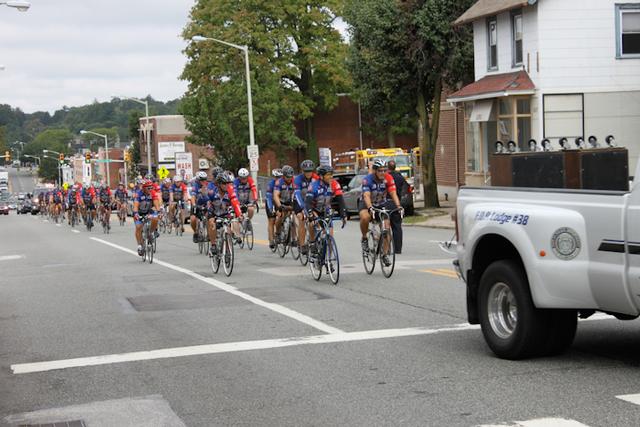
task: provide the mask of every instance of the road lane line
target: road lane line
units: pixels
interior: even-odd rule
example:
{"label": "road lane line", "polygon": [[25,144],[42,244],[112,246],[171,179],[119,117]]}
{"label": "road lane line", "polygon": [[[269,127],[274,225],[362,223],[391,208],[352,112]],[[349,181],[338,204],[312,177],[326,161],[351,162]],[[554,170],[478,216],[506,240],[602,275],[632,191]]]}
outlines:
{"label": "road lane line", "polygon": [[450,332],[477,330],[479,326],[463,324],[439,328],[426,328],[422,327],[399,329],[376,330],[355,332],[345,332],[323,335],[225,343],[172,348],[89,357],[11,365],[13,374],[23,374],[65,369],[140,361],[175,358],[179,357],[259,350],[318,344],[327,344],[395,338],[438,334]]}
{"label": "road lane line", "polygon": [[78,233],[79,235],[80,231],[74,229],[70,230],[74,233]]}
{"label": "road lane line", "polygon": [[458,277],[456,273],[452,270],[427,269],[418,271],[422,272],[431,274],[445,277],[454,279],[458,279]]}
{"label": "road lane line", "polygon": [[[185,268],[162,261],[154,258],[154,263],[184,274],[208,284],[226,292],[230,293],[255,304],[308,325],[314,328],[329,334],[343,333],[344,331],[317,320],[281,305],[267,302],[240,291],[235,287],[214,279],[206,277]],[[98,238],[92,237],[90,239],[138,257],[137,252]]]}
{"label": "road lane line", "polygon": [[59,224],[56,224],[57,227],[61,227],[63,225]]}
{"label": "road lane line", "polygon": [[629,394],[627,395],[622,395],[616,396],[616,398],[636,405],[640,405],[640,394]]}
{"label": "road lane line", "polygon": [[0,256],[0,261],[7,261],[19,259],[24,258],[24,255],[8,255],[6,256]]}
{"label": "road lane line", "polygon": [[575,420],[560,418],[543,418],[541,419],[536,419],[525,421],[516,421],[516,424],[510,425],[503,424],[489,425],[483,425],[478,427],[590,427]]}

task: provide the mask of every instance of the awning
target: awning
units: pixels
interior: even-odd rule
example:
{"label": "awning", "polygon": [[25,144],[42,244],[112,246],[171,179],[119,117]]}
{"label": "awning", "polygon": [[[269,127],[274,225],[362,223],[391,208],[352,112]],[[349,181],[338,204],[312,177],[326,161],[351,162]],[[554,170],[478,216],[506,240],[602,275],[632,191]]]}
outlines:
{"label": "awning", "polygon": [[476,101],[474,105],[472,113],[469,120],[472,122],[487,122],[490,120],[494,103],[494,100],[486,100],[482,101]]}
{"label": "awning", "polygon": [[494,15],[517,8],[535,4],[538,0],[479,0],[453,23],[456,27],[476,20]]}
{"label": "awning", "polygon": [[535,94],[535,86],[525,71],[523,70],[512,73],[487,75],[481,79],[462,88],[448,97],[447,101],[453,103],[473,101],[510,96],[523,95],[531,95]]}

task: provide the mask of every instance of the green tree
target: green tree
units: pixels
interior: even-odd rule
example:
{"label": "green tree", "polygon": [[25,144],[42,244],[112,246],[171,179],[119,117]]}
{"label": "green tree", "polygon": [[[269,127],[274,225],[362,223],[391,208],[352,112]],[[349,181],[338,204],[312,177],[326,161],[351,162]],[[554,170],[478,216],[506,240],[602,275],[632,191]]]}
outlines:
{"label": "green tree", "polygon": [[70,155],[70,145],[73,140],[73,134],[67,129],[49,129],[40,133],[30,142],[24,146],[24,153],[31,155],[40,156],[42,159],[38,175],[46,180],[55,182],[58,178],[58,163],[57,156],[51,153],[46,155],[55,159],[48,159],[43,157],[42,151],[45,149],[63,153],[66,155]]}
{"label": "green tree", "polygon": [[[435,164],[435,155],[439,129],[441,96],[443,88],[473,80],[473,43],[471,29],[467,27],[452,27],[453,21],[472,5],[475,0],[349,0],[347,19],[351,27],[353,42],[350,62],[355,70],[354,77],[358,91],[364,98],[376,100],[379,111],[388,111],[390,121],[409,112],[416,117],[421,150],[426,207],[439,207]],[[362,64],[370,69],[370,75],[366,76]]]}
{"label": "green tree", "polygon": [[[318,158],[313,113],[317,109],[331,109],[337,105],[337,94],[348,89],[348,77],[344,65],[346,47],[338,31],[332,26],[342,7],[342,0],[307,1],[299,0],[251,0],[244,2],[228,0],[199,0],[191,11],[190,22],[182,35],[187,39],[199,34],[243,45],[249,45],[257,141],[263,149],[270,147],[282,151],[300,146],[300,141],[295,135],[294,120],[304,119],[304,139],[309,157]],[[190,44],[186,51],[189,61],[181,77],[189,82],[189,89],[184,101],[183,110],[193,134],[192,142],[212,144],[225,161],[230,161],[230,152],[240,152],[240,147],[248,142],[235,121],[242,118],[246,127],[246,113],[241,113],[242,102],[247,103],[240,84],[244,79],[244,62],[240,51],[212,42]],[[257,125],[271,117],[275,127]],[[219,98],[232,102],[233,108],[227,108]],[[227,143],[238,148],[226,150]],[[213,118],[213,112],[222,113]]]}
{"label": "green tree", "polygon": [[[6,130],[5,126],[0,126],[0,156],[4,156],[5,152],[8,151],[8,148],[6,140]],[[4,164],[4,160],[2,160],[1,164]]]}
{"label": "green tree", "polygon": [[[99,148],[104,148],[105,143],[104,138],[91,134],[82,134],[81,137],[84,146],[93,152],[97,152]],[[119,141],[118,127],[112,127],[110,128],[90,128],[85,130],[91,131],[102,135],[106,135],[108,139],[108,143],[110,148],[114,147],[116,142]]]}
{"label": "green tree", "polygon": [[128,129],[129,133],[128,135],[130,139],[131,143],[129,150],[130,159],[127,165],[129,178],[132,182],[140,173],[138,166],[141,160],[140,155],[140,150],[139,131],[140,125],[139,121],[143,114],[138,111],[132,111],[129,115],[129,125]]}

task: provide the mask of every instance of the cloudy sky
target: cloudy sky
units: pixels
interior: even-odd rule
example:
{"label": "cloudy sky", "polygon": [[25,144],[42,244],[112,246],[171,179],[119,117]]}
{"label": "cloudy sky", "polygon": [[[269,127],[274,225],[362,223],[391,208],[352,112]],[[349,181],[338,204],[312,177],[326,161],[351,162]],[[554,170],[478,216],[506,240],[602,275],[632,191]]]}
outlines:
{"label": "cloudy sky", "polygon": [[149,94],[164,101],[182,96],[186,88],[186,83],[178,79],[186,60],[181,52],[186,44],[179,36],[187,21],[189,12],[195,0],[31,0],[31,9],[25,13],[0,5],[0,64],[7,68],[0,72],[0,104],[9,104],[26,112],[53,111],[65,105],[70,106],[84,105],[94,100],[107,101],[113,95],[143,97]]}

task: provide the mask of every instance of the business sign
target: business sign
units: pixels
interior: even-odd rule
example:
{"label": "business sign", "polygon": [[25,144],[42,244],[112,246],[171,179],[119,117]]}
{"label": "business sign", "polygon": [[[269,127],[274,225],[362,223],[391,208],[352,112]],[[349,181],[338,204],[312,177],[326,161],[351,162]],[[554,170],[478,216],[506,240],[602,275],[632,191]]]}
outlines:
{"label": "business sign", "polygon": [[88,185],[91,183],[92,179],[92,164],[90,163],[83,163],[83,183],[84,185]]}
{"label": "business sign", "polygon": [[176,175],[182,176],[185,181],[187,181],[193,178],[194,171],[193,170],[193,156],[191,152],[175,152],[175,161]]}
{"label": "business sign", "polygon": [[200,158],[198,161],[199,168],[200,170],[207,169],[210,167],[209,160],[204,158]]}
{"label": "business sign", "polygon": [[173,142],[158,142],[158,159],[159,163],[171,162],[175,162],[175,154],[179,152],[185,152],[185,141],[175,141]]}
{"label": "business sign", "polygon": [[331,149],[329,148],[319,148],[319,161],[320,165],[329,166],[331,166],[332,162],[332,158]]}

